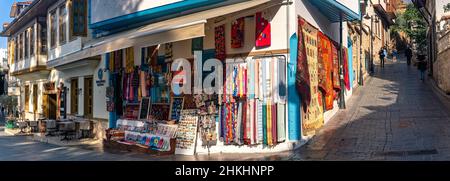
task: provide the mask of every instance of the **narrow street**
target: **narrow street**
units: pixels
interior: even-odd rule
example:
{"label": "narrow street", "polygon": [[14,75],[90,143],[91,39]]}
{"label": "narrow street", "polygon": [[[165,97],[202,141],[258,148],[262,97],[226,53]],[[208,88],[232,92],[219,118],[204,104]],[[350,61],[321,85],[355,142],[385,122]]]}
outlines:
{"label": "narrow street", "polygon": [[314,138],[294,154],[290,159],[297,160],[418,160],[450,160],[450,110],[433,91],[429,81],[424,83],[419,80],[419,72],[416,67],[412,66],[408,68],[405,61],[394,63],[388,60],[385,68],[381,69],[377,65],[375,75],[366,82],[365,86],[356,91],[353,96],[347,104],[347,109],[340,112],[331,120],[323,128]]}
{"label": "narrow street", "polygon": [[385,68],[381,70],[377,65],[374,77],[368,79],[363,87],[356,90],[353,96],[347,104],[347,109],[341,111],[321,129],[317,135],[305,145],[292,153],[262,154],[214,154],[210,156],[205,155],[195,156],[174,156],[158,157],[141,154],[119,153],[109,153],[98,147],[64,147],[38,142],[30,141],[23,137],[6,136],[1,126],[0,143],[0,160],[180,160],[313,160],[450,160],[450,110],[433,91],[429,82],[422,83],[419,79],[419,72],[415,66],[407,67],[404,61],[393,63],[389,61]]}

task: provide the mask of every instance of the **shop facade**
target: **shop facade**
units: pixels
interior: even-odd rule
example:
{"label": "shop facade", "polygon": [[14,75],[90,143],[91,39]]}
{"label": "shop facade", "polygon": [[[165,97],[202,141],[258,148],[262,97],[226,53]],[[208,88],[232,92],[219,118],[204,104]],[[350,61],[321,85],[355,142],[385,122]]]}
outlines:
{"label": "shop facade", "polygon": [[77,117],[92,121],[97,138],[105,138],[104,144],[114,147],[133,146],[140,149],[170,154],[242,153],[273,152],[292,150],[304,144],[340,109],[345,108],[345,102],[350,98],[355,78],[355,65],[359,64],[359,57],[355,57],[352,36],[355,32],[345,22],[360,19],[359,3],[345,0],[303,1],[280,0],[222,1],[206,1],[202,0],[129,2],[130,9],[123,10],[124,1],[79,0],[65,1],[61,0],[56,3],[49,5],[46,12],[48,57],[48,74],[42,83],[43,99],[54,101],[56,96],[56,113],[54,113],[55,104],[49,105],[48,117],[56,115],[56,119],[70,119]]}
{"label": "shop facade", "polygon": [[[139,34],[119,34],[115,35],[114,31],[105,31],[111,22],[122,23],[118,19],[127,17],[104,19],[94,23],[94,30],[105,45],[97,44],[96,50],[105,50],[100,64],[108,75],[105,100],[109,114],[109,126],[114,134],[107,135],[120,140],[125,144],[151,144],[140,139],[163,140],[170,145],[172,139],[177,138],[177,148],[194,150],[199,154],[211,152],[271,152],[291,150],[301,145],[336,113],[342,100],[338,100],[341,93],[343,100],[348,100],[352,91],[353,62],[359,58],[353,58],[347,25],[341,26],[340,22],[359,19],[359,3],[355,6],[348,2],[342,2],[350,7],[343,8],[341,2],[335,2],[328,6],[332,13],[342,13],[345,17],[341,18],[323,12],[317,8],[320,4],[307,1],[245,1],[232,4],[207,4],[211,9],[152,23],[134,30],[153,30],[157,33],[141,32],[142,37],[124,45],[117,44],[124,37],[139,37]],[[201,51],[202,61],[197,68],[210,58],[215,58],[223,62],[227,59],[243,60],[228,67],[224,64],[223,72],[233,72],[221,81],[224,87],[222,94],[205,96],[194,94],[174,95],[172,87],[173,79],[179,76],[198,73],[193,65],[190,71],[170,71],[172,62],[180,58],[185,59],[195,66],[195,50]],[[310,71],[310,84],[311,99],[307,104],[299,99],[304,96],[298,93],[296,77],[297,60],[302,56],[307,57],[307,67],[317,68]],[[186,27],[200,25],[201,34],[175,34],[179,39],[161,39],[155,40],[147,37],[158,35],[164,37],[164,31],[159,31],[157,25],[170,24],[174,22],[187,22]],[[327,54],[322,61],[328,61],[330,67],[318,69],[317,57],[319,49],[317,45],[319,33],[326,50],[320,54]],[[191,130],[191,134],[160,135],[149,130],[167,129],[171,126],[179,127],[178,131],[183,130]],[[339,83],[324,83],[323,77],[331,82],[333,78],[332,71],[335,77],[339,75],[339,68],[332,69],[340,64],[342,60],[344,80],[336,79]],[[143,110],[141,104],[148,96],[150,107],[144,122],[140,117]],[[308,46],[309,54],[298,55],[300,43]],[[316,31],[303,41],[299,41],[298,31],[304,36],[310,31]],[[195,83],[179,79],[180,86]],[[150,121],[155,127],[143,132]],[[305,111],[301,114],[302,104],[307,105]],[[183,135],[196,135],[188,138],[179,137]],[[180,29],[185,28],[183,24],[179,23]],[[344,45],[341,52],[338,44]],[[322,75],[317,75],[318,71],[324,71]],[[211,72],[203,71],[204,76]],[[199,125],[186,124],[194,122]],[[266,85],[263,80],[271,83]],[[354,12],[348,12],[351,7]],[[171,28],[168,32],[175,32]],[[227,95],[227,91],[234,92]],[[160,149],[168,147],[155,147]],[[87,52],[79,54],[91,54]]]}

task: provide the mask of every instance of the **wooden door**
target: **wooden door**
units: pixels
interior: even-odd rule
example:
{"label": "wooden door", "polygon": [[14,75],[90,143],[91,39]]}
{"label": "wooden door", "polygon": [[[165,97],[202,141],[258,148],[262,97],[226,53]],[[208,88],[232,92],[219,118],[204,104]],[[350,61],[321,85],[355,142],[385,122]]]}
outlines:
{"label": "wooden door", "polygon": [[86,77],[84,80],[84,114],[86,118],[92,118],[93,116],[93,78],[91,77]]}
{"label": "wooden door", "polygon": [[24,109],[25,109],[24,112],[27,113],[29,112],[29,98],[30,90],[29,85],[26,85],[25,88],[25,99],[24,97],[25,101],[24,99],[25,104]]}
{"label": "wooden door", "polygon": [[44,116],[47,118],[49,118],[49,113],[48,109],[49,105],[48,100],[48,94],[44,94],[42,98],[42,108],[44,112]]}
{"label": "wooden door", "polygon": [[38,111],[37,107],[38,97],[37,99],[38,95],[38,88],[37,84],[34,84],[33,87],[33,113],[37,113],[37,109]]}
{"label": "wooden door", "polygon": [[78,113],[78,79],[76,78],[71,80],[70,95],[70,110],[72,115],[74,115]]}
{"label": "wooden door", "polygon": [[50,94],[46,97],[48,97],[48,105],[47,103],[48,107],[48,118],[51,119],[56,119],[57,117],[57,95],[55,94]]}

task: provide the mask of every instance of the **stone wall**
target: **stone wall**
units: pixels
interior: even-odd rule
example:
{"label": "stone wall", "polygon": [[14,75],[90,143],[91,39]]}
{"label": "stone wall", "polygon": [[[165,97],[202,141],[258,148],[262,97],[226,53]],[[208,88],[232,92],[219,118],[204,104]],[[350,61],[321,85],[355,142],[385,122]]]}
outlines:
{"label": "stone wall", "polygon": [[446,34],[441,37],[438,41],[438,51],[437,60],[434,62],[433,67],[433,77],[435,80],[438,87],[448,94],[450,94],[450,59],[449,61],[450,53],[450,34],[448,31]]}

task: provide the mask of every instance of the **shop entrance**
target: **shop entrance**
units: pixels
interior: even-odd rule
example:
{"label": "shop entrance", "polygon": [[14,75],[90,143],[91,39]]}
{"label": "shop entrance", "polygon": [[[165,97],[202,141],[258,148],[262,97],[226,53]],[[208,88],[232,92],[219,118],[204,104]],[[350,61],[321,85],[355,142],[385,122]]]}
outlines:
{"label": "shop entrance", "polygon": [[92,118],[93,116],[93,77],[86,77],[84,80],[84,114],[86,118]]}
{"label": "shop entrance", "polygon": [[57,95],[55,94],[48,94],[47,97],[47,105],[48,105],[47,110],[48,116],[47,114],[48,119],[56,119],[57,117]]}

